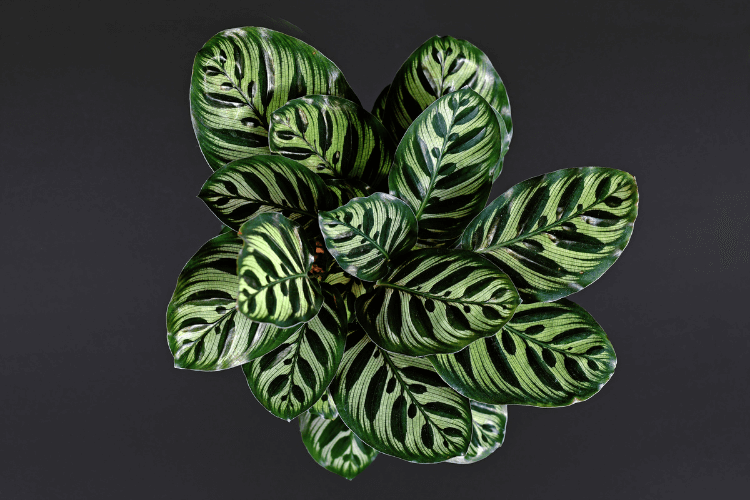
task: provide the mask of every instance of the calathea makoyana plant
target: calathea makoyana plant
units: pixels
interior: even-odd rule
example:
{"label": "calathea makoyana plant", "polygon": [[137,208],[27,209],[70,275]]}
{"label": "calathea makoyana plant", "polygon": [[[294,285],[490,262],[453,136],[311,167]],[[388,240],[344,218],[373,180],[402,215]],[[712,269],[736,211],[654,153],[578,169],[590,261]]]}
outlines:
{"label": "calathea makoyana plant", "polygon": [[190,90],[191,119],[201,150],[213,170],[199,196],[225,226],[219,235],[208,241],[184,267],[167,311],[168,342],[176,367],[210,372],[241,366],[252,394],[273,416],[298,420],[304,445],[319,465],[352,479],[381,452],[416,463],[473,463],[486,457],[503,443],[508,405],[564,406],[590,398],[610,379],[617,359],[605,332],[582,307],[564,298],[594,282],[613,264],[627,244],[636,218],[638,197],[634,177],[622,171],[597,167],[570,168],[534,177],[512,187],[486,206],[490,191],[501,172],[513,132],[507,90],[487,57],[468,41],[434,36],[412,53],[377,99],[372,113],[363,109],[338,67],[310,45],[272,30],[251,27],[228,30],[211,38],[195,57]]}

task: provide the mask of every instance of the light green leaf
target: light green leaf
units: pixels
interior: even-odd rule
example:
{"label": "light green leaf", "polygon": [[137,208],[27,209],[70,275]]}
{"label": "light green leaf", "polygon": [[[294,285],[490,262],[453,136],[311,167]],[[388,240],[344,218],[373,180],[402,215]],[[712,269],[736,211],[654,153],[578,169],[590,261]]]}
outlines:
{"label": "light green leaf", "polygon": [[501,144],[501,153],[500,158],[495,166],[491,170],[490,175],[493,182],[498,178],[502,171],[504,164],[504,158],[509,149],[511,136],[509,134],[502,116],[498,111],[493,108],[500,128]]}
{"label": "light green leaf", "polygon": [[479,253],[500,267],[511,277],[524,302],[553,301],[578,291],[598,279],[617,259],[629,241],[637,214],[638,194],[635,179],[630,174],[618,170],[596,167],[586,167],[561,170],[526,180],[512,187],[491,203],[467,227],[461,239],[462,247]]}
{"label": "light green leaf", "polygon": [[354,478],[372,463],[377,456],[378,452],[361,441],[343,422],[340,418],[329,420],[308,412],[300,417],[300,429],[303,442],[312,458],[319,464],[328,470],[350,480]]}
{"label": "light green leaf", "polygon": [[240,228],[239,235],[244,242],[237,264],[240,279],[238,305],[239,311],[252,320],[272,324],[281,327],[288,327],[311,320],[320,310],[323,299],[318,281],[308,275],[312,268],[314,257],[307,243],[302,239],[300,226],[277,213],[263,213],[249,220]]}
{"label": "light green leaf", "polygon": [[237,273],[237,258],[242,246],[242,240],[232,231],[223,233],[204,244],[185,266],[178,279],[176,288],[167,310],[168,343],[177,368],[206,371],[224,370],[245,363],[274,349],[300,327],[281,329],[273,325],[254,322],[237,312],[237,299],[239,280]]}
{"label": "light green leaf", "polygon": [[419,223],[419,243],[432,245],[452,246],[470,221],[483,209],[488,199],[492,183],[490,174],[501,158],[500,128],[494,112],[484,99],[471,89],[463,89],[442,98],[433,103],[412,123],[398,146],[389,178],[390,192],[407,203],[414,213]]}
{"label": "light green leaf", "polygon": [[333,94],[359,103],[340,70],[317,50],[295,38],[264,28],[244,27],[224,31],[211,38],[196,55],[193,67],[190,94],[191,117],[195,133],[204,156],[212,169],[216,170],[233,160],[270,152],[267,138],[271,114],[287,101],[310,94]]}
{"label": "light green leaf", "polygon": [[383,122],[396,138],[400,138],[413,121],[434,101],[450,93],[466,88],[471,88],[484,98],[488,103],[500,113],[508,131],[508,141],[512,133],[512,127],[509,101],[504,84],[485,54],[469,42],[447,36],[443,37],[435,36],[427,41],[408,57],[397,73],[390,87],[386,101]]}
{"label": "light green leaf", "polygon": [[360,181],[349,179],[339,179],[322,177],[328,187],[334,199],[334,208],[342,206],[354,198],[365,197],[372,194],[372,189],[366,184]]}
{"label": "light green leaf", "polygon": [[246,221],[261,213],[278,212],[288,218],[306,226],[312,221],[317,222],[317,212],[336,206],[333,195],[329,191],[323,180],[295,161],[277,155],[260,155],[231,162],[218,170],[208,179],[202,188],[199,196],[222,222],[236,231]]}
{"label": "light green leaf", "polygon": [[320,229],[325,238],[325,245],[338,264],[349,274],[366,281],[374,281],[386,275],[391,259],[413,247],[417,239],[417,222],[411,209],[401,200],[385,193],[375,193],[365,198],[355,198],[343,206],[331,211],[320,211],[319,216]]}
{"label": "light green leaf", "polygon": [[389,351],[415,356],[456,352],[476,340],[496,333],[511,318],[520,300],[511,280],[493,264],[471,252],[461,250],[423,249],[407,252],[387,278],[378,281],[373,291],[359,298],[356,305],[358,321],[376,344]]}
{"label": "light green leaf", "polygon": [[466,453],[471,435],[471,420],[469,402],[449,387],[438,375],[427,360],[387,352],[373,343],[359,330],[348,336],[346,350],[338,372],[329,389],[343,422],[367,444],[379,451],[409,461],[423,463],[439,462]]}
{"label": "light green leaf", "polygon": [[380,121],[357,104],[342,98],[331,96],[310,95],[292,101],[275,111],[272,116],[269,137],[271,151],[296,160],[316,173],[330,175],[337,178],[356,179],[373,186],[378,185],[386,179],[392,162],[395,147],[388,133]]}
{"label": "light green leaf", "polygon": [[546,407],[564,406],[588,399],[600,390],[613,374],[616,364],[615,353],[604,331],[584,309],[571,301],[565,299],[552,303],[521,304],[512,319],[497,335],[477,341],[458,353],[428,357],[443,379],[459,392],[471,399],[491,404],[515,404]]}
{"label": "light green leaf", "polygon": [[502,445],[504,440],[507,421],[507,405],[491,405],[475,401],[471,401],[472,426],[473,430],[471,442],[467,454],[447,460],[448,462],[458,464],[471,464],[486,458]]}
{"label": "light green leaf", "polygon": [[391,85],[387,84],[377,97],[373,105],[372,114],[382,122],[383,122],[383,115],[385,108],[387,96]]}
{"label": "light green leaf", "polygon": [[343,298],[347,313],[347,317],[348,323],[356,323],[355,303],[356,299],[373,288],[373,283],[364,281],[354,277],[343,271],[338,264],[335,263],[324,281],[334,285]]}
{"label": "light green leaf", "polygon": [[341,298],[330,285],[322,285],[325,300],[317,315],[275,349],[263,356],[243,365],[243,370],[249,386],[256,399],[270,412],[280,418],[290,420],[304,412],[320,399],[336,373],[343,354],[347,331],[345,312]]}
{"label": "light green leaf", "polygon": [[323,393],[320,399],[308,410],[311,414],[319,416],[325,419],[332,420],[338,418],[338,412],[327,390],[323,392]]}

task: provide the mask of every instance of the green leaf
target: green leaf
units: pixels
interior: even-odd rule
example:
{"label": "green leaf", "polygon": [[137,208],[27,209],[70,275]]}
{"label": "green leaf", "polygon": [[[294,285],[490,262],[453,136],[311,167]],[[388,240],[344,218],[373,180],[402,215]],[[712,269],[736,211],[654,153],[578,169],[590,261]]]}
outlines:
{"label": "green leaf", "polygon": [[242,246],[242,240],[232,231],[219,235],[204,244],[185,266],[178,279],[176,288],[167,310],[168,343],[174,358],[175,367],[194,370],[211,371],[228,369],[247,362],[274,349],[299,328],[280,329],[274,325],[254,322],[237,312],[237,299],[239,280],[237,273],[237,258]]}
{"label": "green leaf", "polygon": [[372,114],[382,122],[383,120],[383,115],[389,90],[391,86],[389,83],[380,93],[377,97],[373,105]]}
{"label": "green leaf", "polygon": [[501,446],[504,440],[507,421],[507,405],[491,405],[475,401],[471,401],[472,426],[473,430],[471,442],[466,454],[448,460],[448,462],[458,464],[469,464],[477,462],[487,457]]}
{"label": "green leaf", "polygon": [[236,231],[243,223],[259,214],[270,212],[278,212],[291,219],[307,226],[312,221],[317,222],[317,211],[337,206],[332,195],[323,180],[295,161],[277,155],[261,155],[234,161],[217,170],[206,182],[200,192],[199,196],[219,219],[223,223]]}
{"label": "green leaf", "polygon": [[342,270],[338,264],[335,264],[325,279],[326,283],[333,284],[342,296],[346,309],[348,323],[356,323],[355,303],[356,299],[373,288],[373,283],[359,280],[361,279],[353,277]]}
{"label": "green leaf", "polygon": [[374,290],[359,298],[356,307],[358,320],[373,341],[385,350],[414,356],[456,352],[476,340],[496,333],[510,319],[519,303],[519,297],[511,280],[493,264],[467,250],[421,249],[407,253],[388,277],[377,282]]}
{"label": "green leaf", "polygon": [[323,178],[335,201],[334,202],[335,207],[339,207],[345,204],[354,198],[365,197],[372,194],[372,189],[366,184],[360,181],[348,179]]}
{"label": "green leaf", "polygon": [[274,350],[263,356],[243,365],[243,370],[249,386],[256,399],[270,412],[280,418],[290,420],[304,412],[320,399],[334,376],[342,358],[347,331],[345,312],[341,298],[330,285],[322,285],[325,300],[318,314]]}
{"label": "green leaf", "polygon": [[490,175],[493,182],[498,178],[502,171],[504,164],[504,158],[509,149],[510,141],[511,137],[507,130],[506,125],[501,114],[493,108],[500,128],[501,144],[501,153],[500,158],[495,166],[491,170]]}
{"label": "green leaf", "polygon": [[497,265],[509,275],[518,289],[524,302],[553,301],[578,291],[598,279],[617,259],[629,241],[637,214],[638,194],[635,180],[630,174],[618,170],[595,167],[585,167],[561,170],[526,180],[512,187],[491,203],[466,229],[461,239],[462,247],[479,253]]}
{"label": "green leaf", "polygon": [[357,179],[374,186],[387,179],[395,148],[388,133],[380,121],[357,104],[339,97],[318,95],[311,95],[291,101],[272,114],[269,138],[271,151],[296,160],[316,173],[330,175],[337,178]]}
{"label": "green leaf", "polygon": [[466,452],[471,436],[471,420],[469,402],[449,387],[438,375],[426,359],[410,357],[385,351],[370,341],[359,329],[347,337],[347,347],[338,372],[329,389],[343,422],[367,444],[379,451],[411,462],[432,463],[443,461]]}
{"label": "green leaf", "polygon": [[309,409],[309,413],[319,416],[325,419],[332,420],[338,418],[338,412],[327,390],[323,392],[323,393],[320,399]]}
{"label": "green leaf", "polygon": [[588,399],[600,390],[613,374],[616,363],[615,353],[604,331],[584,309],[571,301],[564,299],[554,303],[521,304],[512,319],[497,335],[477,341],[458,353],[428,357],[443,379],[460,393],[474,400],[492,404],[516,404],[546,407],[564,406]]}
{"label": "green leaf", "polygon": [[237,264],[240,279],[238,305],[239,311],[252,320],[276,325],[280,327],[288,327],[311,320],[320,310],[323,299],[318,281],[308,276],[315,258],[308,245],[300,235],[300,226],[277,213],[263,213],[249,220],[240,228],[239,235],[244,242]]}
{"label": "green leaf", "polygon": [[492,183],[490,173],[501,157],[500,129],[494,112],[484,99],[471,89],[463,89],[440,99],[433,103],[412,123],[398,146],[389,179],[390,192],[406,202],[415,214],[419,224],[419,242],[424,244],[452,246],[470,221],[483,209],[488,199]]}
{"label": "green leaf", "polygon": [[333,94],[359,103],[340,70],[317,50],[295,38],[264,28],[244,27],[224,31],[211,38],[196,55],[193,66],[190,93],[191,118],[198,142],[205,158],[214,171],[234,160],[270,152],[267,138],[271,114],[287,101],[310,94]]}
{"label": "green leaf", "polygon": [[390,87],[386,101],[384,115],[384,124],[398,139],[423,110],[436,100],[450,93],[466,88],[471,88],[484,98],[492,107],[499,111],[507,128],[509,140],[512,133],[512,126],[509,101],[504,84],[487,57],[482,51],[467,41],[448,37],[435,36],[427,41],[408,57],[397,73]]}
{"label": "green leaf", "polygon": [[324,236],[327,249],[342,268],[348,273],[366,281],[374,281],[387,274],[389,262],[399,254],[413,247],[417,239],[417,222],[411,209],[401,200],[385,193],[375,193],[365,198],[355,198],[343,206],[331,211],[323,211],[319,213],[319,225]]}
{"label": "green leaf", "polygon": [[361,441],[343,422],[340,418],[329,420],[310,413],[306,413],[300,417],[300,429],[303,442],[312,458],[324,468],[349,480],[353,479],[373,462],[378,452]]}

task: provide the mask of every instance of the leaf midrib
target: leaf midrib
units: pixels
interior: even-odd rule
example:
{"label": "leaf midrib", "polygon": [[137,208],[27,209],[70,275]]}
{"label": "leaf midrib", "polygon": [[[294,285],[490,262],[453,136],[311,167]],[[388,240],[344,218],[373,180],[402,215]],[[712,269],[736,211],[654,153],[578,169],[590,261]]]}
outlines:
{"label": "leaf midrib", "polygon": [[462,304],[477,305],[484,305],[493,304],[502,305],[502,302],[482,301],[472,301],[452,300],[449,298],[439,296],[428,293],[418,291],[401,286],[385,282],[377,282],[375,286],[381,286],[401,290],[408,293],[437,300],[443,302],[453,302]]}
{"label": "leaf midrib", "polygon": [[347,223],[334,219],[338,223],[349,228],[366,239],[378,250],[382,253],[386,260],[390,259],[388,252],[383,248],[373,239],[368,235],[361,230]]}
{"label": "leaf midrib", "polygon": [[585,353],[572,353],[571,351],[567,351],[562,348],[556,347],[551,346],[540,341],[517,330],[508,324],[507,324],[501,329],[507,329],[513,334],[523,338],[533,343],[542,347],[565,355],[572,356],[578,356],[587,359],[597,359],[590,355],[586,355]]}
{"label": "leaf midrib", "polygon": [[307,272],[303,274],[297,274],[282,278],[261,286],[261,287],[257,288],[256,294],[263,290],[276,285],[282,282],[302,277],[303,278],[308,278]]}

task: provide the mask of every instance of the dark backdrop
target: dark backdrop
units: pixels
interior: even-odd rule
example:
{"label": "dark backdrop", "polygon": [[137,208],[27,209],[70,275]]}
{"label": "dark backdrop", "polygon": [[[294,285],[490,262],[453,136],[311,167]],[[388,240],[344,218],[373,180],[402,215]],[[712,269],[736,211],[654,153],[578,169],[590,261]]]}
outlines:
{"label": "dark backdrop", "polygon": [[[547,2],[331,2],[260,1],[36,2],[5,0],[2,7],[0,94],[2,273],[0,368],[0,498],[254,498],[272,494],[281,498],[466,498],[476,495],[507,498],[739,498],[750,488],[748,294],[748,187],[750,160],[750,3],[745,1]],[[200,154],[189,120],[188,87],[193,56],[206,40],[223,28],[263,25],[307,40],[339,65],[367,108],[411,51],[435,33],[467,39],[486,51],[509,88],[515,135],[493,197],[524,178],[567,167],[601,165],[636,174],[641,194],[640,213],[629,249],[601,280],[571,298],[585,306],[606,329],[620,361],[614,378],[591,401],[558,410],[511,406],[506,444],[491,457],[473,466],[415,465],[382,455],[351,484],[317,466],[304,449],[296,424],[275,419],[254,400],[239,369],[209,374],[174,370],[165,338],[165,311],[181,267],[201,244],[217,233],[220,224],[195,195],[211,171]]]}

